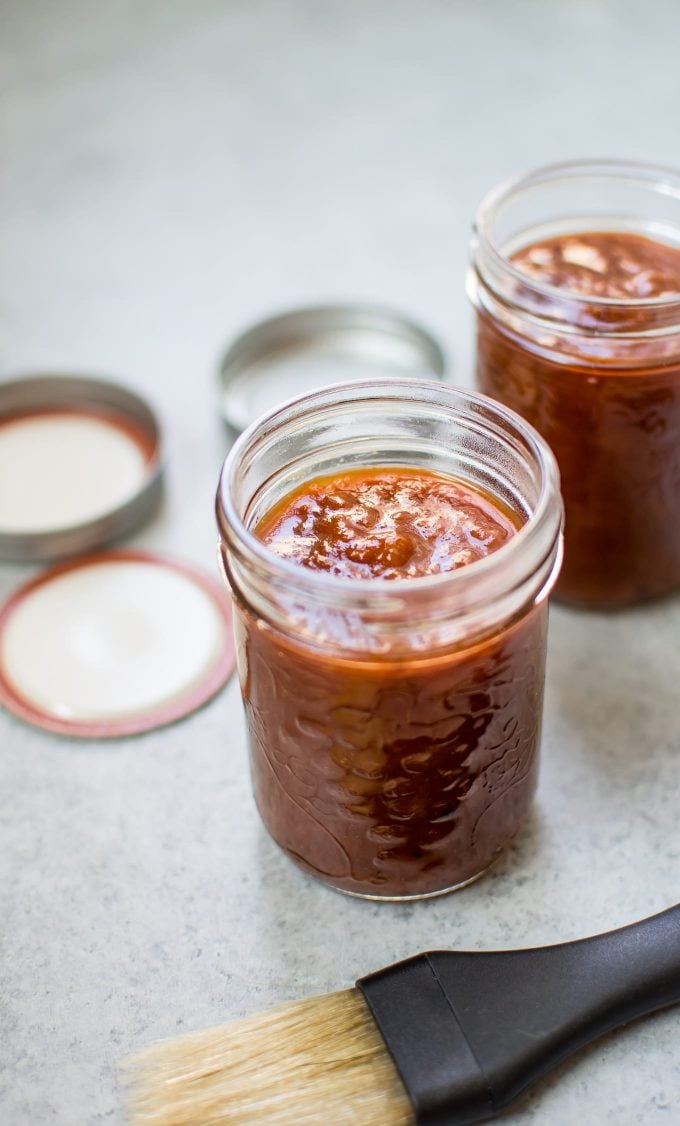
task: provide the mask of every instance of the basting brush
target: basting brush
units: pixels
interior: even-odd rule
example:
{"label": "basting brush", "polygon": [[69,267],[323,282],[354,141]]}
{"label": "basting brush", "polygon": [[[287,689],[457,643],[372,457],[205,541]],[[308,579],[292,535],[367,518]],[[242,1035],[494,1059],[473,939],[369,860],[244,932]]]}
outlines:
{"label": "basting brush", "polygon": [[436,951],[420,954],[358,980],[355,989],[298,1001],[224,1026],[155,1045],[132,1061],[133,1090],[129,1117],[140,1126],[216,1126],[221,1123],[338,1126],[461,1126],[491,1118],[546,1072],[584,1044],[637,1017],[680,1001],[680,904],[660,914],[618,930],[577,941],[529,949],[482,952]]}

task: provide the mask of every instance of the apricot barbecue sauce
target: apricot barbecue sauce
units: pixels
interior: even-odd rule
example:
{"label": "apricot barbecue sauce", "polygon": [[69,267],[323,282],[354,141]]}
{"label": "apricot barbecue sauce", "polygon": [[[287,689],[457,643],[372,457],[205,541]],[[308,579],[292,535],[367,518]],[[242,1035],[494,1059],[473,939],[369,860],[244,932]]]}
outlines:
{"label": "apricot barbecue sauce", "polygon": [[[522,414],[551,445],[559,463],[565,507],[565,559],[555,595],[572,603],[606,608],[625,605],[664,593],[680,585],[680,359],[676,335],[669,335],[667,345],[643,336],[649,321],[642,301],[680,296],[680,248],[627,231],[593,231],[566,234],[530,243],[510,256],[510,262],[535,283],[554,289],[545,306],[559,307],[561,292],[566,321],[577,306],[567,298],[578,296],[579,354],[573,353],[568,331],[533,341],[482,311],[478,317],[477,382],[480,390]],[[615,327],[625,319],[640,333],[633,363],[617,339]],[[606,310],[613,332],[602,331],[602,306],[590,325],[588,299],[615,299]]]}
{"label": "apricot barbecue sauce", "polygon": [[[254,795],[265,825],[276,842],[304,868],[341,890],[380,897],[421,896],[456,887],[482,873],[511,839],[527,812],[535,787],[544,672],[546,606],[544,601],[490,635],[473,637],[443,651],[399,650],[343,654],[306,646],[303,639],[269,627],[238,599],[235,615],[250,743]],[[502,547],[516,534],[525,519],[491,495],[446,475],[418,469],[370,467],[312,479],[281,500],[254,526],[255,535],[280,557],[337,578],[339,591],[346,584],[407,583],[473,564]]]}
{"label": "apricot barbecue sauce", "polygon": [[360,469],[311,481],[283,500],[257,525],[257,536],[280,557],[346,578],[381,579],[415,578],[450,571],[481,558],[500,547],[517,529],[516,517],[484,494],[448,477],[415,470]]}

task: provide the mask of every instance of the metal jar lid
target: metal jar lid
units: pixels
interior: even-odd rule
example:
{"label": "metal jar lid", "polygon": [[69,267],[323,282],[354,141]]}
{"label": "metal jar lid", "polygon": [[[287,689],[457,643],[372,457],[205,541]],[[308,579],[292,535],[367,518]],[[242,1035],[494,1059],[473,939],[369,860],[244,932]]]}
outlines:
{"label": "metal jar lid", "polygon": [[253,326],[234,341],[222,359],[219,371],[220,410],[225,422],[238,433],[263,413],[288,398],[330,383],[378,376],[443,378],[447,364],[442,349],[430,333],[409,319],[389,309],[360,305],[336,305],[303,308],[272,317]]}
{"label": "metal jar lid", "polygon": [[[0,559],[16,562],[47,560],[89,551],[136,530],[152,516],[162,496],[161,434],[154,411],[139,395],[116,383],[104,379],[63,374],[29,376],[0,383]],[[116,473],[121,460],[127,472],[123,483]]]}
{"label": "metal jar lid", "polygon": [[124,550],[79,557],[49,568],[14,591],[0,608],[0,703],[24,721],[59,734],[88,738],[113,738],[150,730],[181,719],[203,705],[222,688],[234,668],[234,652],[230,599],[216,580],[195,567],[154,553]]}

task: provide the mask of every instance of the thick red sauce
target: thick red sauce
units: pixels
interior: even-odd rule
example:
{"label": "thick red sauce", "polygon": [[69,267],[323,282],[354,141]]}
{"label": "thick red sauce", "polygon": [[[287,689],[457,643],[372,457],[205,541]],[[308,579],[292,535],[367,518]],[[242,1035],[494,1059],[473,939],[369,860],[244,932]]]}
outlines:
{"label": "thick red sauce", "polygon": [[566,235],[532,243],[512,255],[512,261],[525,274],[544,284],[582,296],[637,300],[680,295],[680,249],[633,233],[599,231]]}
{"label": "thick red sauce", "polygon": [[280,502],[257,527],[257,535],[279,556],[311,568],[346,578],[389,579],[415,578],[451,571],[486,556],[507,541],[517,528],[519,520],[497,502],[467,484],[428,472],[399,469],[361,469],[308,482]]}
{"label": "thick red sauce", "polygon": [[[431,653],[327,653],[266,624],[243,605],[236,604],[236,624],[255,796],[262,818],[273,838],[302,867],[339,889],[377,896],[415,896],[452,888],[484,872],[516,832],[530,804],[535,787],[544,673],[546,610],[542,604],[491,637]],[[500,547],[516,532],[520,520],[494,499],[463,483],[423,471],[366,469],[314,480],[287,497],[260,521],[255,533],[277,553],[300,564],[366,583],[401,582],[470,564]]]}
{"label": "thick red sauce", "polygon": [[[558,333],[554,338],[535,341],[480,312],[478,320],[477,382],[481,390],[518,411],[534,425],[553,448],[559,463],[565,507],[565,560],[555,593],[569,602],[597,607],[616,607],[668,592],[680,583],[680,336],[669,335],[660,355],[659,340],[638,341],[634,365],[624,354],[620,342],[588,322],[588,298],[612,298],[633,303],[652,298],[680,298],[680,248],[627,232],[600,231],[571,234],[532,243],[512,255],[512,261],[527,277],[582,299],[579,310],[580,324],[588,326],[575,354],[569,333]],[[612,305],[608,314],[614,327],[619,317],[634,318],[636,331],[645,332],[650,316],[643,307],[632,312],[623,305]]]}

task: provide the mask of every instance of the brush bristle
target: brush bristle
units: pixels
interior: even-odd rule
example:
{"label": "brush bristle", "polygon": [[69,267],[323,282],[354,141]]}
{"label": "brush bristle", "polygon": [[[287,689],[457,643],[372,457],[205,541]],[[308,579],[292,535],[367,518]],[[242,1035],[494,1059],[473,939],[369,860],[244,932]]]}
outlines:
{"label": "brush bristle", "polygon": [[128,1120],[140,1126],[210,1126],[226,1123],[296,1126],[307,1123],[341,1126],[413,1126],[414,1116],[405,1090],[361,993],[355,989],[294,1002],[221,1027],[156,1044],[129,1062],[133,1085]]}

